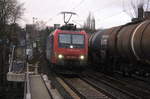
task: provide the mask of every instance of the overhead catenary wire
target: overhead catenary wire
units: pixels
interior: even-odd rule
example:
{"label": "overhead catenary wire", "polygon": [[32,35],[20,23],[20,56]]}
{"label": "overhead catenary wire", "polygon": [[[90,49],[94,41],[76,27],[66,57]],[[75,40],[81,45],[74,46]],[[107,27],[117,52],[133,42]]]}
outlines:
{"label": "overhead catenary wire", "polygon": [[[71,11],[72,11],[79,7],[85,0],[81,0],[77,5],[72,8],[71,7]],[[51,20],[53,20],[54,16],[58,15],[59,14],[61,13],[57,13],[57,14],[48,19],[45,24],[46,24]],[[77,14],[76,14],[77,16],[79,15]],[[70,16],[69,19],[70,21]]]}
{"label": "overhead catenary wire", "polygon": [[60,14],[61,13],[58,13],[54,15],[49,18],[45,23],[45,25],[50,21],[54,19],[52,18],[56,18],[54,17]]}
{"label": "overhead catenary wire", "polygon": [[82,5],[85,0],[81,0],[79,3],[72,8],[71,9],[72,12],[74,10],[81,6],[81,3]]}
{"label": "overhead catenary wire", "polygon": [[[70,8],[71,10],[69,11],[73,11],[74,9],[74,11],[80,7],[81,7],[81,6],[85,1],[86,0],[81,0],[79,3],[74,6],[75,7]],[[122,12],[126,12],[130,17],[132,17],[134,16],[129,13],[127,13],[127,9],[123,9],[125,10],[122,10]],[[102,10],[102,8],[98,9],[95,11],[92,12],[100,11],[99,12],[104,9],[106,8],[105,6]],[[113,5],[111,4],[115,2],[114,0],[113,2],[111,2],[108,4],[107,3],[107,7],[109,5]],[[49,18],[49,19],[47,23],[52,20],[53,20],[53,17]],[[113,16],[115,16],[114,14]],[[129,8],[129,10],[130,10],[130,9]],[[120,13],[121,13],[121,12],[120,11]],[[132,12],[132,14],[133,14],[133,13]],[[78,16],[78,15],[77,14],[77,16]]]}
{"label": "overhead catenary wire", "polygon": [[[123,10],[121,12],[119,12],[119,15],[120,13],[125,12],[132,18],[134,17],[133,13],[130,11],[129,13],[127,10],[131,10],[128,8],[128,9],[125,9],[125,3],[124,0],[121,1],[122,3]],[[95,10],[93,12],[97,12],[97,11],[100,12],[103,11],[104,9],[107,8],[109,5],[112,5],[112,3],[116,2],[116,1],[109,2],[107,5],[105,5],[105,7],[102,8],[99,8],[99,9]],[[113,16],[116,16],[116,15],[113,15]],[[118,15],[118,14],[117,14]],[[112,16],[111,17],[112,17]]]}
{"label": "overhead catenary wire", "polygon": [[111,5],[116,2],[118,1],[116,0],[115,2],[113,1],[112,1],[105,5],[104,6],[103,8],[99,8],[93,11],[94,12],[98,12],[96,11],[100,12],[106,8],[109,8],[107,7]]}

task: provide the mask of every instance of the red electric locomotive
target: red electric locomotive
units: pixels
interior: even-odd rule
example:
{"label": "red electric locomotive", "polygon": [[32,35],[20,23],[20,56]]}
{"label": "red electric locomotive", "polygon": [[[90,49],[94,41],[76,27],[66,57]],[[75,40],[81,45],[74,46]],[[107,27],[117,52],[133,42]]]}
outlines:
{"label": "red electric locomotive", "polygon": [[51,63],[51,67],[63,70],[71,70],[71,71],[75,69],[76,68],[82,68],[87,65],[88,49],[88,37],[85,31],[77,30],[75,26],[71,24],[67,24],[59,29],[57,29],[49,35],[47,42],[47,50],[46,52],[48,61]]}

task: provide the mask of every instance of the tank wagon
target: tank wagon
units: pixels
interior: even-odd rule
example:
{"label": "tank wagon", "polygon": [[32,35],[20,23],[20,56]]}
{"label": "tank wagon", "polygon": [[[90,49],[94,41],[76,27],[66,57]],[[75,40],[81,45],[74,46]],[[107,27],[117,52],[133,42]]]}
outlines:
{"label": "tank wagon", "polygon": [[115,27],[101,31],[98,32],[92,35],[89,40],[89,56],[92,63],[97,64],[97,68],[98,66],[101,70],[110,71],[120,71],[125,74],[129,74],[134,73],[142,75],[149,75],[150,73],[150,20],[146,20],[144,21],[132,22],[121,26]]}

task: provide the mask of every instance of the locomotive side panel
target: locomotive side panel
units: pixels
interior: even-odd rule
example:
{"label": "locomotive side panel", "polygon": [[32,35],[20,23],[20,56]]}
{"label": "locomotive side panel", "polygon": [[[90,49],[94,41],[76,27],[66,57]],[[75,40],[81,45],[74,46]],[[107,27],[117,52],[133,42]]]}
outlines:
{"label": "locomotive side panel", "polygon": [[52,39],[54,39],[53,35],[50,35],[47,40],[47,44],[46,53],[47,59],[51,64],[52,62],[52,57],[54,56],[53,51],[54,40]]}

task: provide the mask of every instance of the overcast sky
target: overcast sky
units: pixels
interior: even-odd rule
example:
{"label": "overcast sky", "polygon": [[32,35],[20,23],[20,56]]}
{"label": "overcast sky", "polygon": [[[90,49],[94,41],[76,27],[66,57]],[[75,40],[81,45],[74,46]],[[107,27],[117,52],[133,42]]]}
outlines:
{"label": "overcast sky", "polygon": [[46,22],[46,26],[47,25],[51,26],[56,23],[62,24],[63,22],[63,16],[60,14],[58,14],[62,11],[72,11],[77,13],[77,15],[72,17],[72,20],[75,21],[78,26],[82,25],[83,23],[86,19],[90,11],[92,13],[96,20],[96,28],[100,28],[101,27],[106,28],[122,24],[126,24],[125,23],[130,21],[131,17],[125,12],[123,10],[123,1],[126,1],[124,0],[18,0],[23,3],[24,3],[25,11],[25,13],[23,17],[24,20],[20,23],[23,24],[28,24],[34,22],[32,21],[33,17],[35,17],[39,19],[37,20],[42,20]]}

